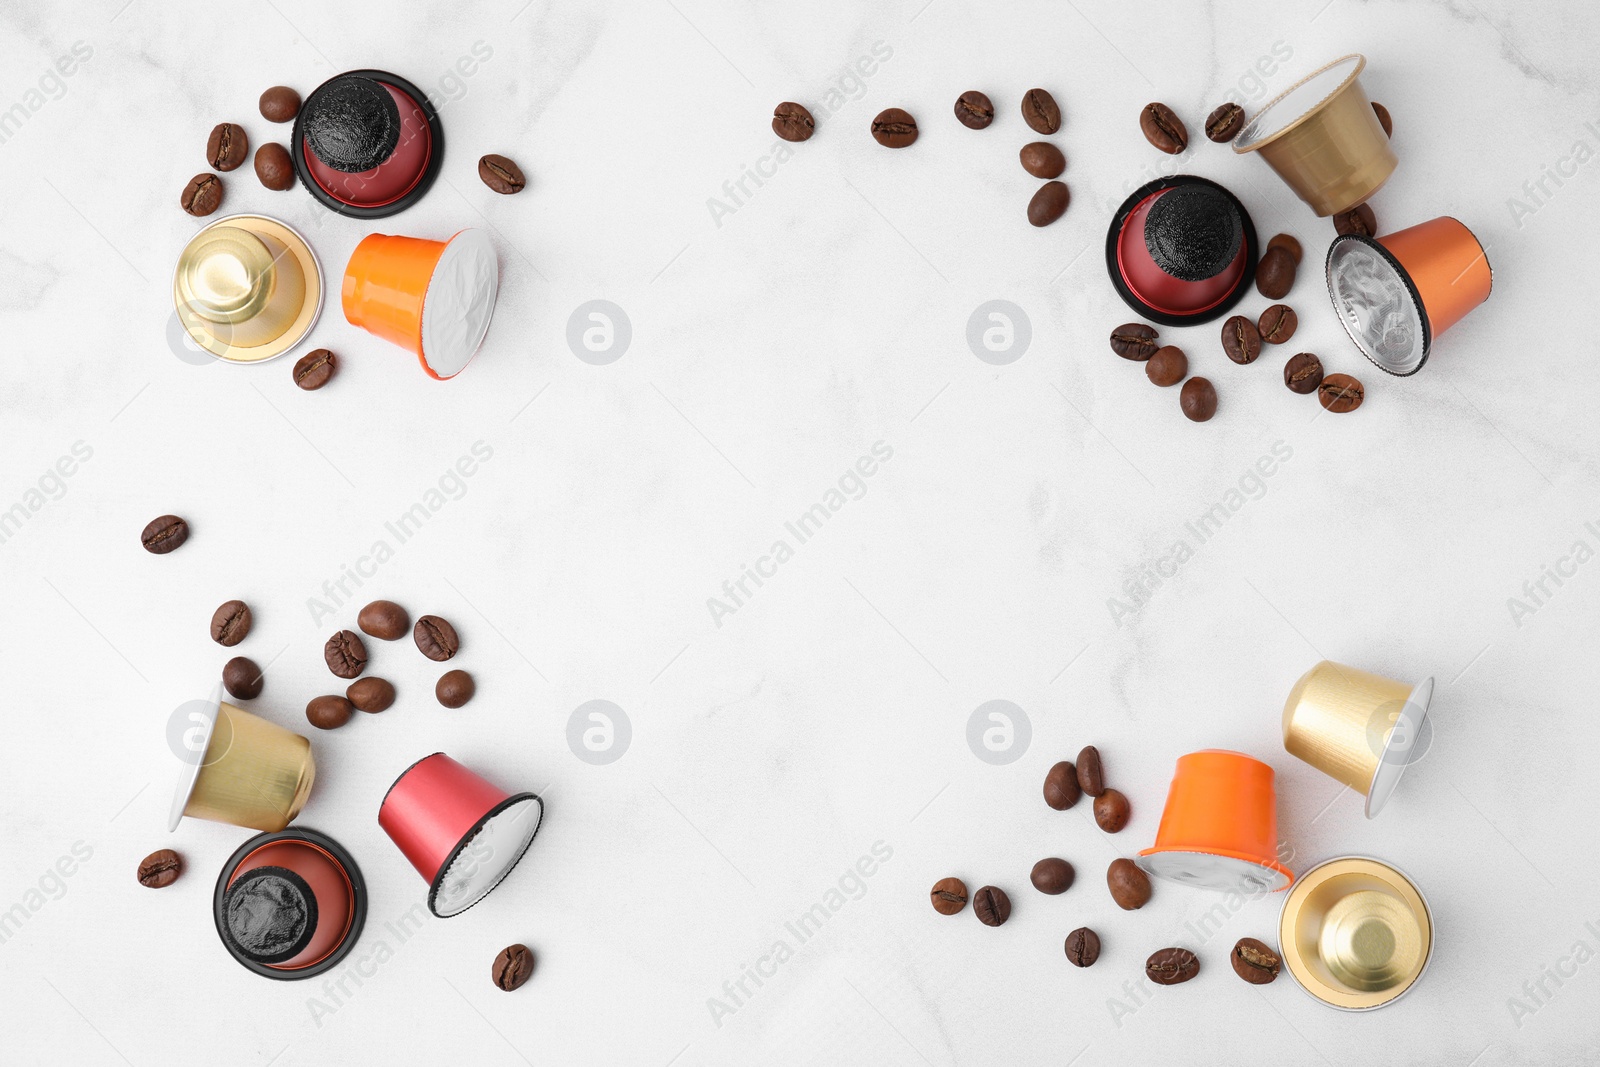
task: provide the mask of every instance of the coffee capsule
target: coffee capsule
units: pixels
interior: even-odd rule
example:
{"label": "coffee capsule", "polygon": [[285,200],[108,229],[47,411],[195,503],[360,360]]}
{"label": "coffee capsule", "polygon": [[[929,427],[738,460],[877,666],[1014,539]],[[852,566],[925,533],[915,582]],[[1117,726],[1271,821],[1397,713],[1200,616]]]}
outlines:
{"label": "coffee capsule", "polygon": [[259,363],[290,351],[306,337],[319,316],[323,301],[323,279],[320,264],[303,236],[283,222],[262,215],[240,214],[219,219],[202,228],[182,250],[174,273],[173,292],[178,321],[196,345],[222,360],[240,363]]}
{"label": "coffee capsule", "polygon": [[429,885],[428,906],[434,914],[443,918],[460,914],[489,894],[519,861],[536,834],[542,820],[543,803],[533,792],[507,793],[441,752],[426,757],[405,770],[385,795],[378,814],[379,824]]}
{"label": "coffee capsule", "polygon": [[313,830],[301,829],[259,834],[237,849],[222,868],[213,895],[213,920],[219,936],[229,953],[243,966],[257,974],[279,980],[298,980],[312,977],[335,967],[357,943],[367,914],[367,894],[363,876],[350,854],[332,838]]}
{"label": "coffee capsule", "polygon": [[1363,1011],[1385,1006],[1408,992],[1423,975],[1431,958],[1434,936],[1431,912],[1421,892],[1407,876],[1389,864],[1367,857],[1346,857],[1324,861],[1303,874],[1298,885],[1286,897],[1280,917],[1279,938],[1284,969],[1311,997],[1342,1010]]}
{"label": "coffee capsule", "polygon": [[1231,143],[1236,154],[1257,153],[1318,216],[1331,216],[1364,204],[1387,180],[1397,166],[1397,158],[1359,79],[1366,58],[1354,53],[1331,62],[1288,88],[1254,115]]}
{"label": "coffee capsule", "polygon": [[1326,261],[1327,287],[1335,309],[1349,337],[1372,363],[1391,374],[1406,376],[1415,373],[1427,361],[1433,340],[1488,298],[1492,287],[1492,270],[1481,244],[1467,227],[1452,217],[1440,217],[1377,239],[1356,234],[1342,235],[1331,244]]}
{"label": "coffee capsule", "polygon": [[1390,798],[1406,767],[1424,754],[1423,733],[1433,689],[1431,676],[1413,686],[1330,661],[1320,661],[1298,680],[1285,702],[1282,721],[1285,750],[1366,797],[1366,817],[1374,818]]}
{"label": "coffee capsule", "polygon": [[343,215],[369,219],[390,216],[419,201],[439,174],[444,152],[443,128],[437,112],[422,91],[398,75],[376,70],[359,70],[337,75],[314,90],[297,114],[291,137],[291,155],[300,183],[324,206]]}
{"label": "coffee capsule", "polygon": [[1151,875],[1205,888],[1246,893],[1278,892],[1293,883],[1294,874],[1278,860],[1277,819],[1273,769],[1265,763],[1241,753],[1222,750],[1204,750],[1179,757],[1153,847],[1140,852],[1139,864]]}
{"label": "coffee capsule", "polygon": [[208,699],[185,706],[192,713],[184,725],[183,764],[170,812],[168,831],[174,831],[184,816],[199,818],[264,831],[282,831],[300,812],[310,794],[315,777],[315,764],[308,739],[223,700],[219,684]]}
{"label": "coffee capsule", "polygon": [[1229,311],[1246,292],[1254,275],[1257,257],[1257,236],[1250,217],[1236,197],[1217,183],[1190,174],[1154,180],[1130,195],[1115,214],[1107,234],[1105,250],[1106,267],[1110,280],[1125,303],[1143,318],[1166,325],[1179,326],[1208,322]]}
{"label": "coffee capsule", "polygon": [[465,229],[446,241],[377,234],[367,235],[353,251],[342,282],[342,305],[347,321],[416,355],[426,373],[440,381],[458,374],[475,355],[489,328],[498,291],[498,265],[493,245],[481,229]]}

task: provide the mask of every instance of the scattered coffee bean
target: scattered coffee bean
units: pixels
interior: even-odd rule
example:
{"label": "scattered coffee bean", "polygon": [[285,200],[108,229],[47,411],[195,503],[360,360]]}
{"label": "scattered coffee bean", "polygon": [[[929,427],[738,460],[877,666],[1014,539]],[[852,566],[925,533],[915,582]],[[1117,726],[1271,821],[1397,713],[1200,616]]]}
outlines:
{"label": "scattered coffee bean", "polygon": [[497,987],[506,991],[515,990],[525,983],[531,974],[534,966],[534,958],[532,952],[523,944],[514,944],[502,950],[495,959],[492,969],[492,980]]}
{"label": "scattered coffee bean", "polygon": [[1146,973],[1150,980],[1161,985],[1174,985],[1189,981],[1197,975],[1200,967],[1198,958],[1188,950],[1180,948],[1165,948],[1154,953],[1146,960]]}
{"label": "scattered coffee bean", "polygon": [[235,698],[249,700],[259,696],[262,691],[264,682],[262,670],[254,661],[246,657],[241,656],[230,659],[223,667],[222,678],[225,689]]}
{"label": "scattered coffee bean", "polygon": [[874,139],[881,145],[891,148],[901,148],[908,147],[916,141],[918,134],[917,122],[909,113],[899,108],[888,108],[879,113],[872,121],[871,132]]}
{"label": "scattered coffee bean", "polygon": [[1099,797],[1105,790],[1102,761],[1096,746],[1085,746],[1080,752],[1076,762],[1076,772],[1079,785],[1083,792],[1091,797]]}
{"label": "scattered coffee bean", "polygon": [[1150,880],[1144,871],[1130,859],[1118,858],[1112,862],[1107,871],[1108,888],[1115,903],[1124,910],[1136,910],[1143,907],[1151,899],[1152,889]]}
{"label": "scattered coffee bean", "polygon": [[1292,308],[1285,304],[1275,304],[1264,310],[1257,323],[1257,331],[1263,343],[1282,344],[1291,338],[1296,331],[1298,323],[1297,315]]}
{"label": "scattered coffee bean", "polygon": [[1140,115],[1140,127],[1147,140],[1160,151],[1169,154],[1180,154],[1187,148],[1188,134],[1185,126],[1172,109],[1163,103],[1153,102],[1145,106]]}
{"label": "scattered coffee bean", "polygon": [[1057,133],[1061,126],[1061,113],[1056,101],[1049,92],[1041,88],[1035,88],[1029,90],[1023,97],[1021,103],[1021,111],[1027,125],[1036,132],[1047,135]]}
{"label": "scattered coffee bean", "polygon": [[175,515],[163,515],[153,520],[144,527],[141,536],[141,542],[145,550],[153,554],[165,554],[173,551],[185,543],[190,531],[185,520]]}
{"label": "scattered coffee bean", "polygon": [[148,888],[163,888],[174,883],[182,872],[182,860],[178,853],[169,849],[161,849],[150,854],[139,863],[137,870],[137,879],[140,884]]}
{"label": "scattered coffee bean", "polygon": [[237,124],[225,122],[214,127],[208,138],[206,150],[206,163],[213,169],[224,172],[234,170],[248,158],[248,138],[243,128]]}
{"label": "scattered coffee bean", "polygon": [[456,654],[460,646],[458,635],[451,624],[442,618],[431,615],[425,615],[418,619],[413,631],[414,641],[421,652],[428,658],[435,661],[447,661]]}
{"label": "scattered coffee bean", "polygon": [[282,145],[275,142],[269,142],[260,146],[255,154],[254,167],[257,176],[263,186],[270,190],[284,191],[293,187],[295,183],[295,173],[289,153]]}
{"label": "scattered coffee bean", "polygon": [[1375,213],[1369,204],[1364,203],[1346,212],[1336,214],[1333,219],[1337,234],[1343,235],[1354,234],[1367,237],[1375,236],[1377,228]]}
{"label": "scattered coffee bean", "polygon": [[1036,141],[1026,145],[1020,150],[1019,157],[1023,169],[1032,176],[1043,179],[1053,179],[1063,173],[1066,165],[1065,156],[1057,146],[1048,142]]}
{"label": "scattered coffee bean", "polygon": [[1070,193],[1065,183],[1058,180],[1048,182],[1041,186],[1032,197],[1027,208],[1028,221],[1035,227],[1046,226],[1056,221],[1066,212],[1070,199]]}
{"label": "scattered coffee bean", "polygon": [[1247,365],[1255,361],[1260,355],[1262,340],[1256,324],[1243,315],[1233,315],[1224,322],[1220,334],[1222,347],[1229,359],[1237,364]]}
{"label": "scattered coffee bean", "polygon": [[930,894],[933,907],[940,915],[955,915],[965,908],[968,898],[967,888],[959,878],[947,877],[936,882]]}
{"label": "scattered coffee bean", "polygon": [[1075,870],[1070,863],[1062,859],[1053,857],[1039,860],[1033,867],[1030,873],[1030,879],[1035,889],[1047,895],[1059,895],[1071,887],[1075,878]]}
{"label": "scattered coffee bean", "polygon": [[974,90],[970,90],[961,94],[956,101],[954,107],[954,115],[962,125],[970,129],[979,130],[987,128],[992,122],[994,117],[994,109],[991,101],[984,93]]}
{"label": "scattered coffee bean", "polygon": [[351,679],[358,677],[364,669],[367,659],[367,655],[364,644],[355,632],[347,630],[341,630],[328,639],[324,648],[325,662],[332,673],[340,678]]}
{"label": "scattered coffee bean", "polygon": [[1296,261],[1290,252],[1281,245],[1275,248],[1269,247],[1257,265],[1255,280],[1257,291],[1269,300],[1280,300],[1287,295],[1294,283],[1297,269]]}
{"label": "scattered coffee bean", "polygon": [[526,184],[525,176],[516,163],[505,156],[491,153],[481,157],[478,164],[478,175],[485,185],[498,194],[507,195],[515,194],[523,189]]}
{"label": "scattered coffee bean", "polygon": [[351,684],[346,691],[345,697],[356,709],[369,713],[379,713],[389,708],[397,697],[394,686],[385,679],[373,676],[359,679]]}
{"label": "scattered coffee bean", "polygon": [[343,726],[351,718],[353,706],[349,700],[344,697],[335,695],[325,695],[311,699],[306,708],[306,716],[309,723],[318,729],[329,730]]}
{"label": "scattered coffee bean", "polygon": [[1086,968],[1092,966],[1098,959],[1100,952],[1100,940],[1094,931],[1083,926],[1071,932],[1065,940],[1065,952],[1068,959],[1075,967]]}
{"label": "scattered coffee bean", "polygon": [[262,93],[258,103],[260,114],[268,121],[278,123],[290,122],[295,118],[301,105],[301,97],[297,91],[287,86],[274,86]]}
{"label": "scattered coffee bean", "polygon": [[1217,407],[1217,395],[1213,384],[1205,377],[1193,377],[1185,383],[1180,393],[1180,406],[1185,417],[1195,422],[1209,421],[1215,414]]}
{"label": "scattered coffee bean", "polygon": [[405,635],[411,628],[409,615],[403,607],[389,600],[377,600],[363,607],[358,615],[358,625],[362,631],[371,636],[384,640],[396,640]]}
{"label": "scattered coffee bean", "polygon": [[1392,137],[1392,119],[1389,112],[1385,106],[1377,102],[1373,102],[1372,107],[1387,137]]}
{"label": "scattered coffee bean", "polygon": [[1283,374],[1286,387],[1298,394],[1307,394],[1316,391],[1323,381],[1324,373],[1320,360],[1315,354],[1303,352],[1295,355],[1286,363]]}
{"label": "scattered coffee bean", "polygon": [[1233,948],[1230,959],[1234,971],[1246,982],[1256,985],[1265,985],[1275,980],[1281,970],[1281,960],[1277,953],[1260,940],[1247,937],[1240,939]]}
{"label": "scattered coffee bean", "polygon": [[775,134],[785,141],[796,143],[803,142],[811,138],[815,130],[815,121],[808,109],[796,102],[787,101],[779,103],[774,111],[771,125]]}
{"label": "scattered coffee bean", "polygon": [[1281,233],[1274,236],[1268,243],[1268,250],[1281,247],[1289,253],[1296,265],[1300,264],[1303,254],[1302,246],[1298,240],[1290,235]]}
{"label": "scattered coffee bean", "polygon": [[329,349],[316,349],[300,358],[293,367],[293,378],[296,386],[307,391],[313,391],[321,388],[328,383],[337,371],[337,357]]}
{"label": "scattered coffee bean", "polygon": [[1178,346],[1167,345],[1158,349],[1145,364],[1147,376],[1154,385],[1165,387],[1180,383],[1188,374],[1188,363],[1186,355]]}
{"label": "scattered coffee bean", "polygon": [[973,905],[975,913],[984,925],[997,927],[1005,923],[1010,916],[1011,904],[1007,895],[1003,890],[993,886],[984,886],[973,895]]}
{"label": "scattered coffee bean", "polygon": [[208,172],[195,175],[184,188],[180,198],[180,205],[185,212],[193,216],[202,217],[212,213],[221,205],[223,194],[222,179]]}
{"label": "scattered coffee bean", "polygon": [[1211,112],[1206,121],[1205,131],[1207,138],[1216,143],[1229,143],[1234,139],[1243,127],[1245,119],[1244,110],[1237,104],[1231,101],[1221,105]]}
{"label": "scattered coffee bean", "polygon": [[447,672],[441,676],[436,684],[436,698],[442,706],[452,709],[463,707],[475,694],[475,684],[470,674],[463,670],[458,669]]}
{"label": "scattered coffee bean", "polygon": [[1335,413],[1344,413],[1356,410],[1364,401],[1364,388],[1359,380],[1347,374],[1335,373],[1326,376],[1318,386],[1318,400],[1326,410]]}
{"label": "scattered coffee bean", "polygon": [[1126,796],[1116,789],[1109,788],[1094,800],[1094,813],[1097,824],[1107,833],[1119,833],[1126,825],[1130,815],[1130,806]]}
{"label": "scattered coffee bean", "polygon": [[247,636],[253,623],[253,616],[249,607],[242,600],[230,600],[218,607],[214,613],[210,625],[210,635],[212,640],[225,647],[230,647],[238,644]]}
{"label": "scattered coffee bean", "polygon": [[1154,328],[1144,323],[1136,322],[1122,325],[1113,330],[1110,336],[1110,344],[1114,353],[1123,358],[1138,361],[1144,361],[1150,359],[1160,346],[1157,341],[1158,333]]}
{"label": "scattered coffee bean", "polygon": [[1044,798],[1048,806],[1056,810],[1065,810],[1074,806],[1081,797],[1081,788],[1077,780],[1075,766],[1072,762],[1062,761],[1053,765],[1047,774],[1043,788]]}

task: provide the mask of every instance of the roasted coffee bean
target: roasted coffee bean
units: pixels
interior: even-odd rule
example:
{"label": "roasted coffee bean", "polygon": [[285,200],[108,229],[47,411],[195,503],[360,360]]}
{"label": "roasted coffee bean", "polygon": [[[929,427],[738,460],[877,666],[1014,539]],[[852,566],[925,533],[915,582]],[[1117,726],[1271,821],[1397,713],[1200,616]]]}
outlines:
{"label": "roasted coffee bean", "polygon": [[1230,959],[1233,969],[1242,979],[1251,984],[1260,985],[1268,984],[1275,980],[1281,970],[1281,960],[1277,953],[1262,941],[1246,937],[1240,939],[1233,948]]}
{"label": "roasted coffee bean", "polygon": [[984,93],[974,90],[970,90],[961,94],[956,101],[954,107],[954,115],[962,125],[970,129],[979,130],[987,128],[992,122],[994,117],[994,109],[991,101]]}
{"label": "roasted coffee bean", "polygon": [[1346,212],[1337,214],[1332,218],[1337,232],[1341,235],[1354,234],[1367,237],[1375,237],[1377,226],[1374,210],[1368,204],[1364,203]]}
{"label": "roasted coffee bean", "polygon": [[808,109],[796,102],[787,101],[779,103],[774,111],[771,125],[775,134],[785,141],[797,143],[806,141],[813,136],[815,129],[815,121]]}
{"label": "roasted coffee bean", "polygon": [[1186,949],[1178,948],[1165,948],[1154,953],[1147,959],[1145,971],[1150,980],[1161,985],[1174,985],[1189,981],[1199,973],[1200,964],[1195,954]]}
{"label": "roasted coffee bean", "polygon": [[1165,387],[1180,383],[1188,374],[1188,363],[1186,355],[1178,346],[1167,345],[1158,349],[1145,364],[1147,377],[1155,385]]}
{"label": "roasted coffee bean", "polygon": [[1213,384],[1205,377],[1194,377],[1185,382],[1180,393],[1180,406],[1185,417],[1195,422],[1209,421],[1215,414],[1217,407],[1217,395]]}
{"label": "roasted coffee bean", "polygon": [[1043,790],[1044,798],[1048,806],[1056,810],[1065,810],[1074,806],[1081,797],[1081,788],[1077,780],[1075,766],[1072,762],[1062,761],[1051,766],[1044,783]]}
{"label": "roasted coffee bean", "polygon": [[1373,102],[1372,107],[1387,137],[1392,137],[1392,120],[1389,112],[1385,106],[1377,102]]}
{"label": "roasted coffee bean", "polygon": [[223,667],[222,678],[225,689],[235,698],[249,700],[259,696],[262,691],[264,682],[262,670],[254,661],[246,657],[241,656],[230,659]]}
{"label": "roasted coffee bean", "polygon": [[1080,752],[1076,762],[1076,772],[1079,785],[1083,792],[1091,797],[1099,797],[1105,790],[1102,761],[1097,749],[1093,745],[1084,747]]}
{"label": "roasted coffee bean", "polygon": [[137,870],[137,879],[140,884],[148,888],[162,888],[174,883],[182,872],[182,860],[178,853],[169,849],[161,849],[145,857],[139,864]]}
{"label": "roasted coffee bean", "polygon": [[1026,124],[1036,132],[1047,135],[1057,133],[1061,126],[1061,112],[1053,96],[1041,87],[1029,90],[1023,97],[1021,103],[1021,111]]}
{"label": "roasted coffee bean", "polygon": [[301,103],[301,97],[297,91],[287,86],[274,86],[263,92],[259,99],[258,105],[261,116],[270,122],[281,123],[292,121],[298,113]]}
{"label": "roasted coffee bean", "polygon": [[317,349],[300,358],[293,367],[293,378],[296,386],[308,392],[319,389],[328,383],[337,371],[337,357],[329,349]]}
{"label": "roasted coffee bean", "polygon": [[1285,304],[1274,304],[1266,309],[1261,315],[1257,323],[1257,330],[1262,342],[1273,344],[1282,344],[1291,338],[1297,329],[1298,319],[1293,309]]}
{"label": "roasted coffee bean", "polygon": [[1255,281],[1258,292],[1269,300],[1280,300],[1287,295],[1294,283],[1297,269],[1296,261],[1290,252],[1282,246],[1268,248],[1256,267]]}
{"label": "roasted coffee bean", "polygon": [[1065,183],[1058,180],[1048,182],[1041,186],[1032,197],[1027,208],[1028,221],[1035,227],[1047,226],[1057,220],[1066,212],[1070,199],[1070,193]]}
{"label": "roasted coffee bean", "polygon": [[1234,139],[1243,127],[1245,120],[1244,110],[1236,103],[1230,101],[1214,109],[1206,120],[1205,129],[1206,136],[1212,141],[1218,143],[1229,143]]}
{"label": "roasted coffee bean", "polygon": [[421,652],[428,658],[435,661],[447,661],[456,654],[460,646],[458,635],[449,622],[437,616],[425,615],[418,619],[413,631],[414,641]]}
{"label": "roasted coffee bean", "polygon": [[1169,106],[1159,102],[1152,102],[1144,107],[1140,115],[1140,127],[1147,140],[1160,151],[1169,154],[1180,154],[1186,149],[1188,142],[1187,128]]}
{"label": "roasted coffee bean", "polygon": [[475,694],[475,684],[470,674],[463,670],[458,669],[447,672],[441,676],[436,684],[436,698],[442,706],[452,709],[463,707]]}
{"label": "roasted coffee bean", "polygon": [[1053,857],[1039,860],[1032,868],[1030,875],[1031,882],[1035,889],[1047,895],[1058,895],[1070,888],[1075,878],[1075,870],[1070,863],[1062,859]]}
{"label": "roasted coffee bean", "polygon": [[193,177],[185,187],[180,198],[180,205],[185,212],[197,217],[207,216],[215,211],[221,205],[223,194],[222,180],[216,175],[209,173],[201,173]]}
{"label": "roasted coffee bean", "polygon": [[318,729],[329,730],[342,726],[350,720],[354,707],[347,698],[335,695],[325,695],[311,699],[306,708],[306,716],[309,723]]}
{"label": "roasted coffee bean", "polygon": [[1097,824],[1107,833],[1119,833],[1126,825],[1130,815],[1130,806],[1126,796],[1116,789],[1108,788],[1094,800],[1094,813]]}
{"label": "roasted coffee bean", "polygon": [[328,639],[324,648],[325,662],[332,673],[340,678],[351,679],[358,677],[364,669],[367,659],[367,653],[359,635],[349,630],[341,630]]}
{"label": "roasted coffee bean", "polygon": [[366,634],[384,640],[396,640],[405,635],[411,627],[409,616],[404,608],[390,600],[377,600],[363,607],[358,615],[358,625]]}
{"label": "roasted coffee bean", "polygon": [[1006,922],[1011,912],[1011,904],[1007,895],[1003,890],[993,886],[983,886],[973,896],[974,913],[985,926],[998,927]]}
{"label": "roasted coffee bean", "polygon": [[255,154],[254,167],[257,176],[263,186],[270,190],[284,191],[293,187],[295,183],[295,173],[289,153],[282,145],[275,142],[269,142],[260,146]]}
{"label": "roasted coffee bean", "polygon": [[237,124],[225,122],[214,127],[208,138],[206,150],[206,163],[213,169],[224,172],[234,170],[248,158],[249,148],[248,138],[243,128]]}
{"label": "roasted coffee bean", "polygon": [[153,554],[165,554],[173,551],[185,543],[190,531],[185,520],[175,515],[163,515],[149,522],[141,533],[141,542],[145,550]]}
{"label": "roasted coffee bean", "polygon": [[1122,325],[1113,330],[1110,336],[1110,344],[1114,353],[1123,358],[1138,361],[1144,361],[1150,359],[1160,346],[1157,341],[1158,333],[1154,328],[1144,323],[1136,322]]}
{"label": "roasted coffee bean", "polygon": [[933,908],[941,915],[955,915],[965,908],[968,898],[967,888],[959,878],[947,877],[936,882],[930,893]]}
{"label": "roasted coffee bean", "polygon": [[1364,388],[1359,380],[1347,374],[1335,373],[1326,376],[1318,386],[1318,400],[1326,410],[1335,413],[1344,413],[1353,411],[1361,405],[1364,399]]}
{"label": "roasted coffee bean", "polygon": [[1281,233],[1274,236],[1268,243],[1268,250],[1281,247],[1290,254],[1295,264],[1300,264],[1303,254],[1302,246],[1298,240],[1290,235]]}
{"label": "roasted coffee bean", "polygon": [[1246,365],[1255,361],[1260,355],[1262,340],[1256,325],[1243,315],[1233,315],[1225,321],[1221,330],[1221,343],[1224,351],[1230,360],[1238,364]]}
{"label": "roasted coffee bean", "polygon": [[1032,176],[1043,179],[1053,179],[1063,173],[1066,165],[1065,156],[1057,146],[1048,142],[1036,141],[1026,145],[1020,150],[1019,157],[1023,169]]}
{"label": "roasted coffee bean", "polygon": [[492,981],[498,988],[508,991],[516,989],[525,983],[532,972],[534,965],[534,956],[526,946],[521,944],[514,944],[502,950],[495,959],[492,969]]}
{"label": "roasted coffee bean", "polygon": [[1136,910],[1143,907],[1151,899],[1152,889],[1148,875],[1135,863],[1126,857],[1113,860],[1107,871],[1107,885],[1114,902],[1124,910]]}
{"label": "roasted coffee bean", "polygon": [[395,687],[385,679],[377,677],[366,677],[353,682],[346,690],[346,698],[356,709],[369,713],[378,713],[390,708],[396,697]]}
{"label": "roasted coffee bean", "polygon": [[1075,967],[1086,968],[1092,966],[1098,959],[1100,952],[1100,940],[1094,930],[1084,927],[1072,931],[1065,940],[1065,952],[1068,959]]}
{"label": "roasted coffee bean", "polygon": [[1318,357],[1311,353],[1302,352],[1294,356],[1286,363],[1283,374],[1286,387],[1298,394],[1308,394],[1316,391],[1321,384],[1324,376],[1323,367]]}
{"label": "roasted coffee bean", "polygon": [[522,190],[526,184],[525,176],[516,163],[503,155],[495,154],[486,154],[480,158],[478,165],[478,174],[483,183],[496,193],[504,195],[514,194]]}
{"label": "roasted coffee bean", "polygon": [[914,143],[919,135],[915,119],[907,112],[899,108],[888,108],[879,113],[873,120],[871,126],[871,134],[879,144],[891,148],[904,148]]}
{"label": "roasted coffee bean", "polygon": [[210,635],[212,640],[225,647],[230,647],[238,644],[247,636],[253,623],[253,616],[249,607],[242,600],[230,600],[218,607],[214,613],[210,625]]}

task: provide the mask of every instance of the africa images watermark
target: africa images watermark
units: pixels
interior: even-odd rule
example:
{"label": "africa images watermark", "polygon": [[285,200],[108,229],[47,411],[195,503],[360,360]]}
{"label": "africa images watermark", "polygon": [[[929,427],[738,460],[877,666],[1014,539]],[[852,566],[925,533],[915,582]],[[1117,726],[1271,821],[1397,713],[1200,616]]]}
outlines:
{"label": "africa images watermark", "polygon": [[[1523,982],[1520,996],[1514,994],[1507,999],[1507,1009],[1516,1028],[1521,1029],[1525,1022],[1555,998],[1565,984],[1577,976],[1580,968],[1594,958],[1596,951],[1588,939],[1581,937],[1574,941],[1566,953],[1560,956],[1552,963],[1541,968],[1536,977]],[[1600,928],[1595,921],[1585,922],[1585,932],[1600,945]]]}
{"label": "africa images watermark", "polygon": [[18,534],[27,522],[50,503],[59,502],[68,492],[68,480],[94,456],[93,448],[81,439],[72,444],[69,450],[43,471],[31,486],[22,493],[17,501],[0,513],[0,545],[7,543]]}
{"label": "africa images watermark", "polygon": [[335,1014],[346,1005],[366,981],[374,978],[380,967],[394,958],[395,950],[412,939],[430,917],[430,913],[420,904],[414,904],[394,921],[385,922],[381,931],[366,929],[360,946],[364,951],[343,963],[337,971],[323,978],[319,994],[308,995],[305,1004],[317,1029],[322,1028],[325,1019]]}
{"label": "africa images watermark", "polygon": [[36,84],[25,91],[17,101],[0,113],[0,146],[14,138],[29,120],[51,102],[62,99],[68,92],[67,80],[80,70],[94,55],[93,47],[80,39],[73,43],[68,51],[60,56],[37,77]]}
{"label": "africa images watermark", "polygon": [[1589,521],[1583,527],[1583,536],[1577,537],[1567,551],[1550,564],[1541,564],[1539,574],[1523,583],[1521,595],[1508,597],[1506,604],[1514,627],[1520,629],[1528,619],[1549,602],[1566,583],[1577,576],[1579,568],[1595,557],[1595,551],[1588,538],[1600,539],[1600,523]]}
{"label": "africa images watermark", "polygon": [[50,902],[60,900],[68,891],[68,880],[76,873],[81,865],[86,863],[93,857],[93,848],[83,840],[78,840],[38,877],[35,884],[24,891],[20,898],[0,914],[0,945],[4,945],[15,938],[30,920]]}
{"label": "africa images watermark", "polygon": [[1578,176],[1580,170],[1595,157],[1600,139],[1600,127],[1593,121],[1584,122],[1585,136],[1578,137],[1567,150],[1551,163],[1542,164],[1539,175],[1524,181],[1520,191],[1521,195],[1508,197],[1505,203],[1515,229],[1522,229],[1526,221],[1550,203],[1565,184]]}

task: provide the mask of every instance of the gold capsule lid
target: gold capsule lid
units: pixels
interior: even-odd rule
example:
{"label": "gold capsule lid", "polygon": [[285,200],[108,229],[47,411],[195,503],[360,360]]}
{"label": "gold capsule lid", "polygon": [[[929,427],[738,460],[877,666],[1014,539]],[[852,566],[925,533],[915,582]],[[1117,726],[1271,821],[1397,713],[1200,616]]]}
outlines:
{"label": "gold capsule lid", "polygon": [[173,301],[179,324],[197,346],[224,361],[258,363],[294,349],[310,332],[319,316],[325,294],[320,262],[303,236],[287,224],[263,215],[237,214],[216,220],[195,233],[178,257],[173,279]]}

